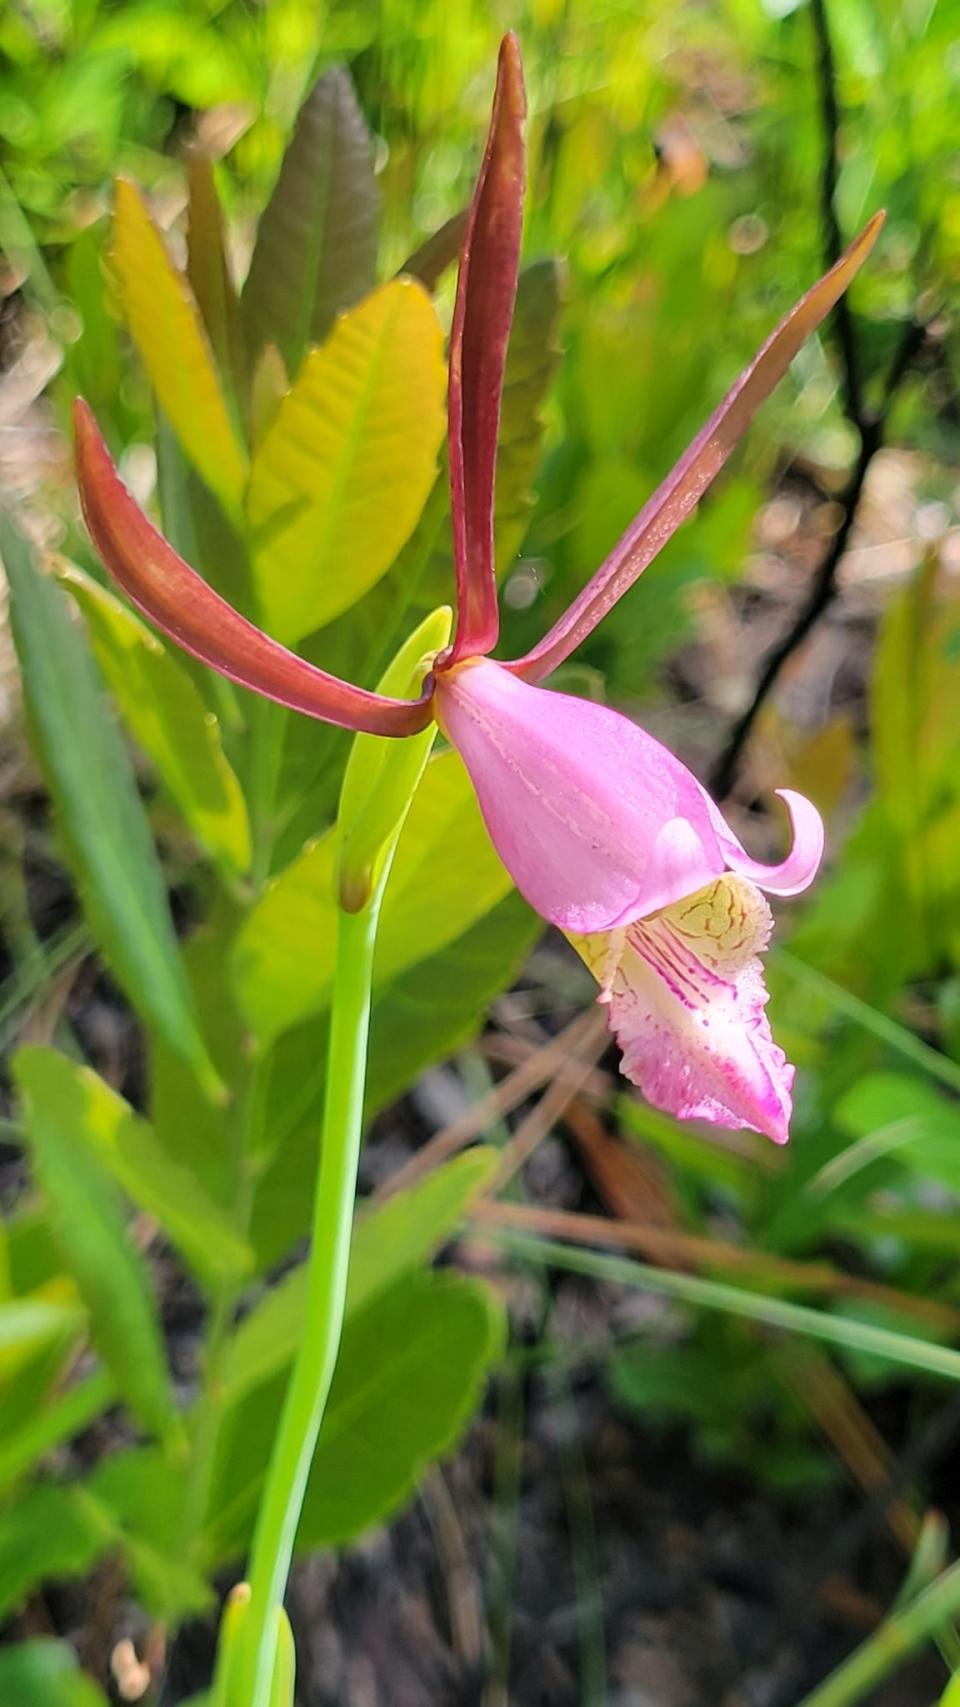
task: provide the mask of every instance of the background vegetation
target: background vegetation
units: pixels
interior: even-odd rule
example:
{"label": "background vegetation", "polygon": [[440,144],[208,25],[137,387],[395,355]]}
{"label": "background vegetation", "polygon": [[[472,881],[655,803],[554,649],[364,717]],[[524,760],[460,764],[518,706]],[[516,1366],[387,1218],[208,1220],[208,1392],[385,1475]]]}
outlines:
{"label": "background vegetation", "polygon": [[[143,922],[111,932],[109,840],[163,874],[186,951],[208,1050],[223,1061],[222,945],[234,928],[237,817],[202,824],[203,779],[173,784],[136,717],[134,678],[110,667],[123,650],[78,519],[65,427],[74,394],[88,396],[133,487],[174,515],[178,449],[155,407],[109,233],[115,171],[138,180],[182,261],[187,158],[212,157],[239,280],[305,91],[333,63],[347,63],[372,137],[382,205],[379,277],[386,278],[470,196],[501,31],[519,30],[530,88],[530,193],[500,520],[508,651],[523,649],[566,604],[780,314],[879,205],[889,218],[878,251],[831,326],[804,349],[733,469],[562,678],[631,711],[729,794],[755,847],[778,835],[762,804],[773,784],[802,786],[829,819],[829,868],[810,898],[783,908],[771,969],[773,1026],[801,1072],[790,1148],[676,1126],[617,1081],[579,972],[492,873],[465,931],[419,955],[399,941],[375,1032],[368,1189],[398,1175],[420,1195],[396,1199],[361,1252],[352,1349],[358,1384],[379,1367],[370,1424],[382,1474],[358,1490],[328,1440],[338,1510],[315,1501],[305,1546],[352,1540],[424,1486],[431,1549],[466,1572],[451,1596],[406,1562],[446,1657],[399,1671],[403,1634],[383,1611],[391,1662],[369,1660],[385,1701],[739,1701],[781,1707],[937,1700],[960,1659],[949,1459],[959,1426],[960,1195],[960,526],[958,362],[960,8],[951,0],[726,0],[711,6],[528,0],[513,7],[398,0],[342,5],[21,0],[0,10],[1,473],[5,498],[56,568],[80,563],[95,654],[133,738],[140,789],[102,790],[127,762],[66,598],[11,560],[32,749],[7,653],[0,1024],[16,1059],[2,1183],[9,1218],[0,1307],[0,1606],[9,1620],[0,1699],[81,1707],[139,1684],[151,1702],[181,1701],[207,1684],[214,1586],[228,1586],[296,1323],[296,1252],[309,1202],[323,1001],[289,974],[323,960],[329,916],[303,927],[302,894],[247,935],[246,1020],[276,1045],[272,1085],[297,1091],[260,1111],[272,1149],[240,1227],[221,1131],[169,1044],[155,988],[124,957]],[[289,721],[275,810],[253,823],[261,886],[329,823],[347,743]],[[318,1658],[303,1701],[365,1700],[350,1659],[378,1647],[351,1609],[378,1594],[349,1559],[295,1603]],[[177,1484],[182,1411],[210,1390],[211,1323],[241,1297],[267,1313],[226,1352],[233,1418],[187,1410],[196,1482]],[[377,589],[309,644],[370,684],[383,666],[385,609]],[[663,1538],[671,1522],[699,1529],[732,1512],[725,1568],[749,1587],[718,1601],[716,1557],[693,1553],[694,1596]],[[236,592],[237,555],[195,490],[186,509],[206,571]],[[451,585],[440,513],[409,604],[425,610]],[[428,1465],[460,1435],[490,1370],[492,1397],[448,1483]],[[227,706],[198,671],[191,690],[222,714],[226,758],[249,783]],[[434,1175],[408,1157],[432,1136],[434,1157],[482,1137],[488,1144]],[[389,1363],[412,1321],[421,1325],[416,1383]],[[637,1583],[644,1551],[667,1586],[660,1599]],[[903,1651],[941,1652],[897,1684]],[[455,1257],[439,1275],[428,1262],[461,1226]],[[617,1505],[641,1514],[631,1553]],[[456,798],[423,822],[427,843]],[[545,1518],[537,1488],[562,1490]]]}

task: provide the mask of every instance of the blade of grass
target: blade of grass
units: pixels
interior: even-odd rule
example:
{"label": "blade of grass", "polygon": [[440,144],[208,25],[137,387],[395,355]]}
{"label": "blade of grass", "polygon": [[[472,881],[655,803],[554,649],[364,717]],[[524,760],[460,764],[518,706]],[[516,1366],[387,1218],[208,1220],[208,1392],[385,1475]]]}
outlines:
{"label": "blade of grass", "polygon": [[494,1201],[485,1196],[478,1200],[473,1209],[474,1220],[581,1246],[616,1247],[667,1268],[706,1269],[709,1275],[725,1269],[768,1293],[786,1291],[870,1301],[898,1314],[913,1315],[928,1324],[932,1332],[948,1339],[960,1335],[960,1313],[950,1304],[923,1297],[837,1269],[826,1263],[784,1258],[770,1252],[732,1244],[710,1236],[685,1234],[654,1225],[540,1206]]}
{"label": "blade of grass", "polygon": [[893,1615],[819,1686],[800,1703],[797,1707],[852,1707],[863,1700],[869,1690],[892,1674],[925,1641],[935,1636],[939,1625],[954,1616],[960,1606],[960,1566],[958,1562],[940,1577],[905,1609]]}
{"label": "blade of grass", "polygon": [[608,1681],[604,1606],[595,1520],[582,1434],[569,1372],[561,1365],[552,1373],[556,1397],[569,1418],[569,1427],[560,1434],[560,1458],[571,1560],[575,1587],[579,1658],[579,1699],[582,1707],[607,1707]]}
{"label": "blade of grass", "polygon": [[551,1266],[675,1298],[701,1308],[714,1309],[784,1331],[798,1333],[846,1349],[864,1352],[925,1373],[960,1381],[960,1352],[849,1317],[837,1316],[700,1277],[666,1271],[625,1259],[565,1245],[483,1223],[484,1235],[508,1254],[535,1264]]}
{"label": "blade of grass", "polygon": [[833,980],[783,949],[774,950],[776,962],[800,982],[829,1001],[834,1009],[875,1036],[880,1041],[915,1064],[924,1072],[955,1091],[960,1092],[960,1065],[927,1044],[898,1022],[883,1014]]}

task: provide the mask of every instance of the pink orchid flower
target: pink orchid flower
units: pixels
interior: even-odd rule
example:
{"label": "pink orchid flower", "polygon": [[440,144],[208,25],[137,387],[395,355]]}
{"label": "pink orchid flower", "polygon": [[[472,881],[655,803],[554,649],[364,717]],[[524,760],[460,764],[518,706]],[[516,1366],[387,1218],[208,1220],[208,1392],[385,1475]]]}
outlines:
{"label": "pink orchid flower", "polygon": [[76,409],[78,474],[88,528],[107,567],[137,607],[182,648],[238,683],[293,709],[350,729],[397,737],[414,734],[436,719],[468,768],[491,839],[523,895],[541,915],[566,933],[596,977],[623,1055],[623,1070],[659,1109],[728,1126],[755,1128],[779,1143],[788,1138],[793,1070],[770,1035],[759,956],[773,924],[763,892],[790,896],[808,887],[821,863],[824,830],[815,807],[797,793],[780,791],[793,824],[792,850],[780,865],[761,865],[748,855],[696,778],[661,744],[614,710],[536,685],[570,655],[639,576],[694,507],[805,340],[836,302],[872,248],[884,216],[877,214],[837,264],[788,313],[567,612],[528,654],[506,663],[490,659],[500,633],[493,542],[494,480],[504,366],[517,285],[522,224],[525,98],[518,45],[510,34],[502,42],[491,124],[461,257],[449,355],[449,460],[458,617],[453,644],[437,658],[418,700],[381,697],[319,670],[271,639],[221,599],[166,543],[121,484],[91,413],[81,400]]}

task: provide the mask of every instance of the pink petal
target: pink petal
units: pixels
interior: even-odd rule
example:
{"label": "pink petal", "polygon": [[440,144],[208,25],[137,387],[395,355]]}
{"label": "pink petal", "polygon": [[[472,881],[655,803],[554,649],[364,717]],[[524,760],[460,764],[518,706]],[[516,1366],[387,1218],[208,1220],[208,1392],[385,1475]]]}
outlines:
{"label": "pink petal", "polygon": [[794,1070],[773,1040],[765,1012],[767,998],[758,954],[766,947],[772,925],[769,907],[759,891],[739,875],[724,875],[704,889],[652,917],[636,921],[623,932],[571,940],[604,986],[600,999],[610,1004],[610,1026],[623,1052],[622,1069],[653,1106],[681,1118],[701,1118],[726,1127],[758,1129],[779,1144],[787,1141]]}
{"label": "pink petal", "polygon": [[525,114],[525,94],[518,42],[511,32],[502,40],[490,129],[464,241],[451,333],[448,399],[451,502],[458,605],[457,630],[449,663],[491,651],[497,642],[499,623],[494,560],[493,500],[504,368],[516,293],[522,231],[525,161],[522,126]]}
{"label": "pink petal", "polygon": [[824,827],[819,813],[810,801],[795,791],[782,789],[775,791],[786,804],[791,821],[793,843],[790,854],[781,863],[772,866],[753,860],[746,852],[709,796],[705,796],[723,853],[728,867],[772,894],[790,896],[805,890],[813,881],[822,860],[824,845]]}
{"label": "pink petal", "polygon": [[797,303],[763,345],[678,462],[640,512],[600,568],[556,624],[531,651],[508,666],[530,682],[539,682],[575,650],[637,579],[695,507],[749,425],[757,408],[776,386],[807,337],[819,325],[843,293],[871,251],[884,221],[883,212],[875,215],[836,264]]}
{"label": "pink petal", "polygon": [[696,891],[722,872],[726,863],[707,797],[691,773],[662,745],[622,715],[603,706],[526,684],[490,660],[475,660],[436,678],[437,719],[467,765],[491,839],[522,893],[542,915],[563,928],[581,933],[605,930],[653,912]]}

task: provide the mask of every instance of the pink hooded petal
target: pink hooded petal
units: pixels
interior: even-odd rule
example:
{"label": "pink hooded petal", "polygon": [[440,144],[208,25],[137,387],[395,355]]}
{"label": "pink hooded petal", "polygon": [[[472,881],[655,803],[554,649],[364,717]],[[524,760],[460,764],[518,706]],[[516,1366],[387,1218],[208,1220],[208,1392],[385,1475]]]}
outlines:
{"label": "pink hooded petal", "polygon": [[600,999],[610,1004],[610,1027],[623,1051],[622,1069],[652,1105],[680,1118],[701,1118],[726,1127],[758,1129],[779,1144],[787,1141],[794,1070],[772,1038],[765,1012],[767,998],[758,954],[766,947],[772,925],[769,907],[757,889],[740,876],[730,874],[654,917],[634,922],[623,932],[571,940],[604,987]]}
{"label": "pink hooded petal", "polygon": [[708,799],[694,777],[666,748],[622,715],[602,706],[526,684],[492,661],[477,659],[437,678],[435,696],[438,721],[466,763],[493,843],[524,896],[545,918],[567,930],[582,933],[608,930],[654,912],[705,887],[727,864]]}
{"label": "pink hooded petal", "polygon": [[788,807],[793,835],[793,845],[787,858],[777,865],[770,865],[751,859],[709,796],[704,795],[727,866],[771,894],[790,896],[805,890],[813,881],[822,860],[824,845],[824,827],[819,813],[810,801],[795,791],[782,789],[775,791]]}

